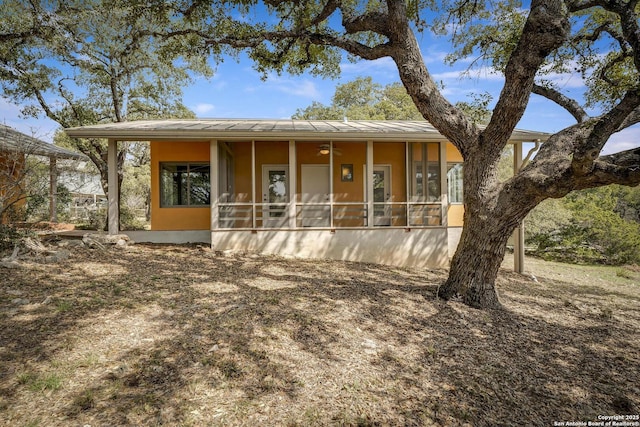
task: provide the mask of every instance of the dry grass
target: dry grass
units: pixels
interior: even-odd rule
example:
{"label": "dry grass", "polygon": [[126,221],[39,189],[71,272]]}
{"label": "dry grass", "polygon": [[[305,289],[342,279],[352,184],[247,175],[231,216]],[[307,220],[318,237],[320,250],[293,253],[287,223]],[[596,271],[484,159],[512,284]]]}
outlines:
{"label": "dry grass", "polygon": [[75,250],[71,259],[56,265],[32,265],[22,270],[0,270],[0,425],[16,426],[211,425],[531,425],[550,426],[555,421],[596,420],[598,415],[637,414],[640,408],[640,271],[629,269],[630,274],[538,262],[531,267],[538,281],[503,270],[499,283],[505,311],[489,312],[474,310],[456,302],[443,303],[435,298],[437,287],[444,279],[447,271],[416,271],[375,265],[324,261],[306,261],[247,255],[220,257],[198,247],[137,245],[124,251],[113,248],[106,251]]}

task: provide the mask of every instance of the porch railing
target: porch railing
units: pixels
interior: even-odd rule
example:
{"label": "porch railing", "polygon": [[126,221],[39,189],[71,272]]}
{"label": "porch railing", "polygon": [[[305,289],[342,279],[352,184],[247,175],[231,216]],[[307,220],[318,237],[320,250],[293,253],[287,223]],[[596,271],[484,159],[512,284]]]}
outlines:
{"label": "porch railing", "polygon": [[[369,227],[368,204],[364,202],[328,202],[326,203],[296,203],[296,219],[295,223],[297,228],[358,228]],[[224,229],[285,228],[289,228],[288,204],[252,203],[219,203],[218,208],[219,217],[218,222],[219,228]],[[373,203],[373,210],[372,227],[433,227],[442,225],[442,205],[438,203],[416,202],[386,202],[382,203]]]}

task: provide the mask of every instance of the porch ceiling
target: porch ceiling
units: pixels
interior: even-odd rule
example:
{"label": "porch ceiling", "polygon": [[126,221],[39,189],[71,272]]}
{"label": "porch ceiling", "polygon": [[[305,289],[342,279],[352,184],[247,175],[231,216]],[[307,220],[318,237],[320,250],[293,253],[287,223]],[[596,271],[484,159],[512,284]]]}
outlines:
{"label": "porch ceiling", "polygon": [[[154,120],[113,123],[65,129],[68,136],[82,138],[103,138],[119,140],[207,140],[212,139],[235,140],[286,140],[293,139],[299,141],[310,140],[365,140],[384,141],[427,140],[440,141],[445,138],[427,121],[378,121],[352,120],[344,121],[283,119],[279,120],[263,119],[195,119],[189,120]],[[511,141],[525,141],[546,140],[550,135],[546,133],[515,129]]]}

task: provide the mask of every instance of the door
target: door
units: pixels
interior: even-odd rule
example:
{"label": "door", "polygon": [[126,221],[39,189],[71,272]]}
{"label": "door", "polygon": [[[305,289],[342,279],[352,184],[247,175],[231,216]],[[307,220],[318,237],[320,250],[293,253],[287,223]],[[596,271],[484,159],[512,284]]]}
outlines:
{"label": "door", "polygon": [[372,183],[373,181],[374,222],[374,226],[391,226],[392,209],[390,205],[383,204],[391,201],[390,181],[391,177],[391,165],[374,165]]}
{"label": "door", "polygon": [[306,227],[330,227],[330,208],[329,204],[330,200],[329,165],[301,165],[301,202],[314,204],[300,207],[299,226]]}
{"label": "door", "polygon": [[262,211],[263,227],[273,228],[274,227],[286,227],[288,224],[287,205],[289,200],[288,193],[288,165],[263,165],[262,172],[262,198],[263,206]]}

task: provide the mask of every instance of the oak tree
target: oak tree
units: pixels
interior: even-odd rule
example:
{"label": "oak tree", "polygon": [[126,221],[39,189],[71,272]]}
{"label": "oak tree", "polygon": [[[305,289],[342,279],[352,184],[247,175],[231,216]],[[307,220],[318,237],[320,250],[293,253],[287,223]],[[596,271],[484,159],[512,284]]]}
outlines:
{"label": "oak tree", "polygon": [[[245,50],[260,72],[310,73],[335,78],[344,53],[353,59],[370,60],[389,58],[396,64],[399,78],[421,115],[432,124],[459,150],[465,161],[464,176],[465,226],[446,282],[439,289],[440,296],[447,299],[459,294],[468,305],[485,308],[500,307],[495,282],[508,237],[531,209],[545,199],[563,197],[571,191],[613,184],[636,185],[640,182],[640,147],[607,156],[600,153],[611,135],[640,121],[640,28],[638,22],[638,0],[533,0],[527,9],[515,0],[484,1],[450,0],[435,2],[420,0],[330,0],[296,1],[274,0],[259,2],[252,0],[128,0],[124,15],[110,14],[126,3],[113,0],[99,13],[82,15],[86,2],[60,2],[56,11],[45,13],[32,3],[25,21],[19,12],[2,15],[2,20],[13,24],[7,34],[0,33],[0,57],[4,65],[1,72],[6,94],[37,100],[40,108],[69,122],[65,126],[97,123],[105,117],[99,103],[108,102],[111,121],[124,117],[118,109],[131,104],[123,94],[144,94],[154,88],[164,88],[171,95],[176,88],[159,78],[146,85],[131,85],[137,79],[146,82],[156,63],[171,66],[162,59],[185,57],[201,68],[198,58],[218,61]],[[465,108],[449,103],[424,60],[416,35],[425,31],[444,32],[452,38],[452,58],[474,55],[491,62],[493,69],[504,75],[504,83],[488,123],[481,127]],[[498,173],[502,152],[534,93],[568,110],[577,122],[549,137],[531,162],[508,180],[501,180]],[[75,47],[92,45],[93,37],[71,31],[63,17],[96,25],[105,19],[104,39],[118,41],[94,57],[91,51],[80,51]],[[589,88],[583,103],[554,86],[551,74],[570,70],[581,73]],[[51,66],[42,58],[51,53],[100,72],[50,78]],[[67,103],[73,91],[59,88],[68,81],[85,88],[97,87],[84,83],[99,83],[104,96],[84,97],[85,103]],[[47,111],[40,95],[54,90],[67,108]],[[57,40],[52,50],[46,42],[25,49],[25,42]],[[151,22],[141,33],[136,32],[138,16]],[[77,55],[66,56],[69,45]],[[73,121],[67,118],[86,117],[90,120]],[[138,87],[133,93],[122,88]],[[122,65],[138,64],[129,70]],[[151,58],[145,56],[148,51],[156,54]],[[136,52],[132,57],[118,55]]]}
{"label": "oak tree", "polygon": [[[182,87],[189,83],[193,72],[209,75],[210,69],[204,58],[190,55],[187,49],[178,58],[169,51],[163,49],[163,44],[153,35],[167,26],[172,14],[138,6],[132,2],[116,0],[71,0],[44,2],[24,0],[4,0],[0,6],[0,84],[3,96],[23,106],[22,115],[37,117],[44,115],[64,128],[102,123],[165,117],[194,117],[192,113],[181,103]],[[107,142],[99,139],[70,139],[58,134],[56,140],[87,155],[96,166],[100,173],[103,190],[108,194]],[[129,145],[121,143],[118,152],[118,186],[122,184],[122,172]]]}
{"label": "oak tree", "polygon": [[[471,307],[500,308],[495,283],[508,238],[530,210],[545,199],[562,197],[574,190],[613,184],[636,185],[640,182],[640,148],[603,156],[600,151],[612,135],[638,122],[640,117],[640,28],[638,20],[638,0],[532,0],[528,8],[513,0],[495,2],[458,0],[436,2],[417,0],[318,0],[305,2],[274,0],[264,2],[246,1],[204,1],[176,0],[172,7],[184,27],[165,33],[167,37],[186,36],[195,50],[218,60],[227,52],[243,50],[254,60],[258,70],[297,73],[304,71],[327,76],[336,76],[343,52],[352,58],[367,60],[390,58],[396,64],[399,78],[421,115],[435,126],[461,153],[465,161],[464,176],[465,226],[446,281],[440,288],[439,295],[447,300],[459,294]],[[487,126],[481,126],[462,109],[446,99],[424,60],[416,34],[425,31],[447,32],[453,40],[452,57],[474,55],[492,62],[493,68],[504,75],[504,83]],[[577,123],[550,136],[533,160],[506,182],[498,178],[498,164],[512,132],[525,110],[533,93],[570,111]],[[585,102],[571,98],[552,82],[549,74],[568,71],[580,72],[589,88]],[[598,113],[590,116],[588,106],[599,103]],[[167,3],[158,1],[157,8]]]}

